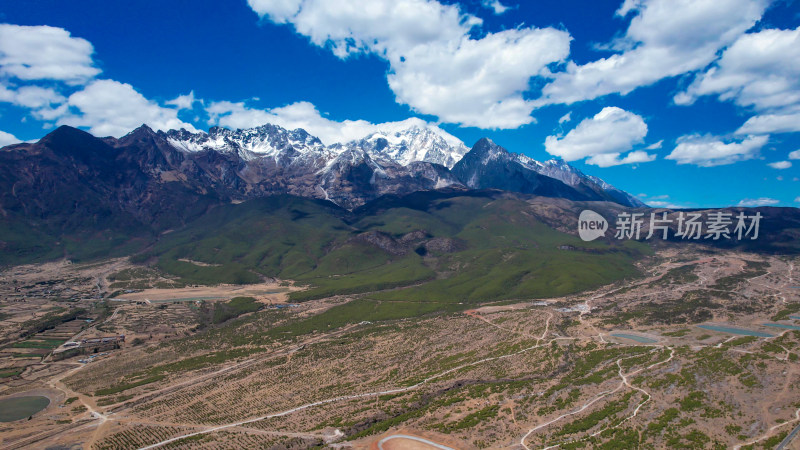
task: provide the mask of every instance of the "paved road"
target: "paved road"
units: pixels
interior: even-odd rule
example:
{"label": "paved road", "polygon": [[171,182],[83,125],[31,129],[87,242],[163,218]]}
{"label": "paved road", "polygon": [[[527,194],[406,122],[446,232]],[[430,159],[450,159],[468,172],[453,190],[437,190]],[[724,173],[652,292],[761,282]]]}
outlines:
{"label": "paved road", "polygon": [[790,443],[797,435],[800,431],[800,425],[798,425],[792,430],[776,448],[776,450],[782,450],[786,448]]}
{"label": "paved road", "polygon": [[433,442],[416,436],[406,435],[401,434],[399,435],[394,435],[381,439],[378,443],[378,449],[383,450],[383,444],[387,441],[398,438],[403,439],[412,440],[426,444],[439,449],[446,450],[454,450],[453,448],[449,447],[439,444]]}

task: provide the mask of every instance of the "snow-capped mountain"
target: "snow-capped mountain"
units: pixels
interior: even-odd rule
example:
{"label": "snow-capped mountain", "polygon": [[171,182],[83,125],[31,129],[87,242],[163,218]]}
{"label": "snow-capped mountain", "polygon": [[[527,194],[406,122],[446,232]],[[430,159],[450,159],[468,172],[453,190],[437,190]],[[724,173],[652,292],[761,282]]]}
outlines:
{"label": "snow-capped mountain", "polygon": [[570,186],[580,190],[587,189],[596,192],[603,198],[623,205],[637,207],[642,207],[647,206],[637,198],[611,185],[598,177],[585,174],[562,159],[552,159],[542,163],[538,163],[539,173],[559,180]]}
{"label": "snow-capped mountain", "polygon": [[336,156],[337,152],[325,146],[318,138],[311,135],[301,128],[291,131],[275,125],[267,124],[256,128],[231,130],[219,127],[213,127],[207,132],[192,133],[185,130],[170,130],[165,133],[159,132],[167,141],[171,145],[177,149],[189,153],[212,151],[229,154],[236,154],[242,159],[248,161],[268,158],[281,165],[293,163],[297,160],[316,161],[321,158],[326,161]]}
{"label": "snow-capped mountain", "polygon": [[[361,139],[328,145],[301,129],[287,130],[279,126],[269,124],[255,128],[234,130],[212,127],[208,133],[192,133],[185,130],[153,131],[143,127],[120,139],[121,146],[148,136],[161,141],[174,152],[197,164],[202,171],[191,170],[194,177],[201,176],[231,197],[253,197],[283,193],[329,200],[343,207],[352,208],[385,194],[404,194],[416,191],[437,189],[461,183],[447,170],[469,150],[462,142],[437,127],[414,124],[406,128],[375,132]],[[192,179],[184,173],[183,178]],[[186,171],[184,166],[177,171]],[[167,175],[172,179],[178,175]]]}
{"label": "snow-capped mountain", "polygon": [[405,129],[374,132],[363,138],[344,143],[336,143],[326,146],[321,140],[302,129],[288,130],[275,125],[268,124],[256,128],[232,130],[213,126],[208,132],[191,133],[185,130],[171,130],[163,134],[171,145],[179,150],[192,153],[204,151],[213,151],[238,155],[245,160],[270,158],[276,161],[294,163],[295,159],[321,161],[327,164],[339,155],[350,150],[364,150],[373,158],[380,160],[388,160],[406,167],[413,162],[427,162],[441,165],[450,168],[470,150],[460,140],[438,128],[415,125]]}
{"label": "snow-capped mountain", "polygon": [[559,180],[570,186],[576,186],[587,179],[587,176],[580,171],[561,159],[551,159],[538,164],[533,169],[542,174]]}
{"label": "snow-capped mountain", "polygon": [[538,170],[542,164],[525,156],[511,153],[487,138],[483,138],[477,142],[470,152],[454,166],[453,172],[467,187],[475,189],[498,189],[544,196],[559,197],[575,200],[596,200],[588,196],[584,195],[572,187],[557,179],[543,174]]}
{"label": "snow-capped mountain", "polygon": [[[270,124],[250,129],[232,130],[215,127],[206,132],[192,133],[184,130],[154,131],[144,125],[121,138],[99,138],[70,127],[61,127],[35,144],[21,144],[16,151],[21,155],[45,154],[68,158],[69,162],[59,162],[58,167],[74,167],[78,171],[62,178],[72,180],[70,186],[61,186],[58,190],[75,189],[107,206],[109,210],[120,207],[145,221],[170,212],[169,204],[175,201],[200,205],[210,201],[239,201],[281,194],[328,200],[344,208],[353,209],[384,195],[400,195],[446,188],[469,189],[496,189],[576,200],[606,200],[629,206],[641,206],[640,202],[595,178],[586,176],[562,161],[539,162],[522,155],[510,153],[487,139],[480,140],[472,149],[436,127],[412,123],[407,127],[375,132],[353,141],[328,145],[301,129],[291,130]],[[20,204],[26,207],[47,203],[39,197],[47,183],[56,183],[58,169],[38,182],[33,176],[28,199]],[[37,167],[37,163],[20,156],[19,167],[12,164],[5,168],[11,178]],[[19,196],[22,191],[20,184],[14,192]]]}
{"label": "snow-capped mountain", "polygon": [[[269,186],[285,186],[285,190],[293,194],[323,198],[347,207],[357,206],[370,199],[386,193],[401,193],[460,185],[470,188],[492,188],[579,200],[609,200],[628,206],[645,206],[639,200],[595,177],[587,176],[561,159],[540,162],[521,154],[511,153],[487,139],[480,141],[470,150],[461,141],[437,127],[415,122],[406,127],[378,131],[356,140],[328,145],[301,129],[289,130],[270,124],[250,129],[230,130],[213,126],[208,133],[191,133],[184,130],[173,130],[157,133],[175,149],[186,154],[206,154],[210,152],[239,160],[242,167],[236,169],[248,183],[258,185],[269,179]],[[260,192],[251,186],[247,193]]]}
{"label": "snow-capped mountain", "polygon": [[478,141],[471,151],[454,166],[452,172],[468,187],[475,189],[485,189],[489,188],[554,197],[560,197],[575,200],[610,201],[624,205],[636,207],[645,206],[641,201],[596,177],[588,176],[559,158],[541,162],[537,161],[525,155],[510,152],[485,138]]}
{"label": "snow-capped mountain", "polygon": [[416,126],[405,130],[390,132],[379,132],[373,133],[360,140],[351,142],[346,145],[361,148],[376,157],[386,157],[404,166],[420,161],[443,165],[448,168],[452,168],[469,150],[461,141],[450,135],[444,135],[430,129]]}
{"label": "snow-capped mountain", "polygon": [[413,161],[404,166],[380,154],[373,156],[370,152],[358,147],[350,147],[340,153],[323,168],[315,173],[318,192],[325,194],[322,198],[349,208],[360,206],[370,200],[386,194],[406,195],[413,192],[439,189],[455,185],[461,185],[445,166],[422,161]]}

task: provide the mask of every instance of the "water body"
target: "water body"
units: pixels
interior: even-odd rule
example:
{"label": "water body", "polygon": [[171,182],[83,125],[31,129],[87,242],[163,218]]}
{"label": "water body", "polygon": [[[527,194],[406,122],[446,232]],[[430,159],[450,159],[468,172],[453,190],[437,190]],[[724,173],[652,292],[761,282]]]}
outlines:
{"label": "water body", "polygon": [[49,405],[50,401],[47,397],[41,396],[27,396],[4,399],[0,400],[0,422],[10,422],[27,418],[43,410]]}
{"label": "water body", "polygon": [[796,320],[800,320],[800,316],[794,315],[790,315],[789,318],[792,319]]}
{"label": "water body", "polygon": [[698,329],[699,328],[731,334],[747,336],[766,337],[773,337],[773,335],[763,332],[738,328],[724,326],[708,325],[697,325]]}
{"label": "water body", "polygon": [[771,327],[780,328],[794,330],[800,330],[800,326],[778,323],[765,323],[761,325]]}
{"label": "water body", "polygon": [[637,335],[621,333],[612,333],[611,336],[623,338],[633,340],[637,342],[642,343],[649,344],[658,342],[657,340]]}

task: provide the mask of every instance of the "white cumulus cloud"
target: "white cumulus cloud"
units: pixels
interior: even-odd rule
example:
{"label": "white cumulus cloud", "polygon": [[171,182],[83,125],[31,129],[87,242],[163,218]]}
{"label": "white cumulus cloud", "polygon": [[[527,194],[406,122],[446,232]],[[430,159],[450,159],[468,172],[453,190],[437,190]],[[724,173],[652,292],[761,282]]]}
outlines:
{"label": "white cumulus cloud", "polygon": [[190,91],[190,94],[181,95],[169,101],[165,102],[165,104],[171,106],[175,106],[179,110],[188,110],[192,109],[195,102],[203,102],[200,100],[195,98],[194,91]]}
{"label": "white cumulus cloud", "polygon": [[666,159],[674,160],[679,164],[693,164],[703,167],[707,167],[731,164],[740,161],[751,159],[755,157],[768,140],[768,136],[749,136],[740,141],[725,142],[719,138],[713,136],[687,135],[679,138],[676,146]]}
{"label": "white cumulus cloud", "polygon": [[773,168],[782,170],[783,169],[787,169],[792,167],[792,163],[788,161],[780,161],[776,162],[768,163],[768,166]]}
{"label": "white cumulus cloud", "polygon": [[677,104],[692,104],[697,97],[715,95],[720,101],[730,101],[738,106],[752,110],[758,113],[750,118],[735,132],[740,135],[800,132],[800,27],[793,29],[767,29],[743,35],[721,54],[720,59],[705,72],[697,76],[690,86],[674,98]]}
{"label": "white cumulus cloud", "polygon": [[142,124],[146,124],[154,129],[161,130],[184,128],[191,131],[197,131],[193,126],[178,119],[176,109],[166,108],[153,101],[149,100],[134,89],[131,85],[112,80],[98,80],[88,84],[85,88],[70,95],[67,101],[71,111],[58,119],[58,124],[89,128],[90,132],[98,136],[120,136],[129,132]]}
{"label": "white cumulus cloud", "polygon": [[61,28],[46,26],[24,26],[8,24],[0,24],[0,74],[24,80],[57,80],[72,84],[79,84],[97,75],[101,71],[94,66],[92,58],[93,46],[85,39],[72,37],[69,32]]}
{"label": "white cumulus cloud", "polygon": [[255,127],[269,123],[277,125],[290,130],[300,128],[319,138],[326,144],[343,143],[362,138],[368,134],[380,131],[385,132],[392,132],[399,131],[412,127],[426,128],[435,132],[444,138],[452,145],[463,144],[460,140],[435,125],[418,118],[411,118],[401,121],[378,123],[373,123],[363,120],[354,120],[334,121],[323,116],[314,105],[308,102],[298,102],[286,106],[264,110],[247,107],[244,102],[235,102],[222,101],[211,103],[205,108],[211,118],[208,123],[234,129]]}
{"label": "white cumulus cloud", "polygon": [[34,117],[41,120],[52,120],[65,112],[66,108],[63,104],[67,99],[53,88],[47,88],[34,85],[28,85],[17,88],[5,86],[0,83],[0,102],[7,102],[17,106],[29,109]]}
{"label": "white cumulus cloud", "polygon": [[[699,75],[687,89],[676,97],[676,103],[690,104],[695,98],[706,95],[716,95],[721,101],[729,100],[742,107],[754,108],[756,111],[773,113],[766,116],[752,118],[741,128],[740,133],[779,131],[798,131],[797,119],[800,114],[796,110],[793,115],[786,116],[786,108],[795,106],[800,103],[800,27],[793,30],[768,29],[757,32],[743,35],[722,53],[721,58],[703,74]],[[794,126],[789,124],[790,119],[795,121]]]}
{"label": "white cumulus cloud", "polygon": [[800,150],[796,150],[791,152],[790,152],[788,156],[789,159],[796,160],[800,159]]}
{"label": "white cumulus cloud", "polygon": [[639,87],[650,85],[666,77],[672,77],[704,68],[715,59],[718,51],[732,43],[759,20],[767,5],[767,0],[626,0],[618,11],[618,15],[624,17],[632,13],[636,13],[624,35],[605,47],[618,52],[610,56],[582,65],[571,62],[567,63],[566,70],[552,74],[553,81],[542,88],[542,97],[536,101],[537,105],[579,102],[614,93],[625,95]]}
{"label": "white cumulus cloud", "polygon": [[399,103],[408,105],[417,112],[436,116],[446,122],[483,128],[513,128],[532,122],[533,103],[522,96],[529,87],[529,79],[542,73],[548,64],[564,60],[569,54],[570,35],[566,32],[552,28],[523,27],[486,33],[479,38],[470,37],[470,31],[483,23],[478,17],[462,13],[458,5],[446,5],[434,0],[355,0],[347,2],[336,2],[325,0],[249,0],[250,7],[260,15],[274,22],[291,24],[298,33],[308,37],[315,45],[328,48],[341,59],[357,53],[371,53],[387,61],[390,67],[387,80]]}
{"label": "white cumulus cloud", "polygon": [[764,197],[754,199],[744,199],[739,202],[737,206],[746,207],[751,207],[768,206],[778,204],[780,200]]}
{"label": "white cumulus cloud", "polygon": [[12,134],[4,131],[0,131],[0,147],[2,147],[20,142],[21,141]]}
{"label": "white cumulus cloud", "polygon": [[587,163],[605,167],[622,164],[627,164],[647,162],[654,160],[655,156],[640,150],[633,151],[621,158],[622,153],[627,152],[637,144],[642,142],[648,131],[648,127],[642,117],[617,107],[605,107],[593,117],[585,119],[564,136],[548,136],[545,141],[545,150],[552,155],[560,157],[566,161],[573,161],[587,158]]}
{"label": "white cumulus cloud", "polygon": [[505,12],[511,8],[505,5],[504,5],[498,0],[482,0],[482,5],[486,8],[491,9],[495,14],[499,15]]}
{"label": "white cumulus cloud", "polygon": [[0,102],[6,102],[29,110],[32,116],[39,120],[86,128],[95,135],[121,136],[144,123],[156,129],[185,128],[196,132],[193,126],[177,118],[178,109],[189,107],[195,101],[193,92],[166,103],[176,108],[168,108],[146,98],[130,85],[113,80],[99,80],[95,78],[100,72],[92,57],[94,50],[92,44],[85,39],[73,37],[66,29],[47,26],[25,26],[0,24]]}
{"label": "white cumulus cloud", "polygon": [[645,202],[649,206],[653,208],[659,208],[676,209],[689,208],[689,206],[676,203],[672,202],[662,201],[649,201],[649,200]]}
{"label": "white cumulus cloud", "polygon": [[741,135],[748,134],[762,134],[777,133],[800,132],[800,112],[787,112],[785,113],[761,114],[749,118],[735,133]]}
{"label": "white cumulus cloud", "polygon": [[663,145],[663,140],[660,140],[656,142],[645,147],[645,150],[653,150],[660,149]]}
{"label": "white cumulus cloud", "polygon": [[586,162],[601,167],[609,167],[618,165],[650,162],[655,160],[656,156],[640,150],[632,151],[620,159],[621,153],[612,153],[595,155],[587,159]]}
{"label": "white cumulus cloud", "polygon": [[9,89],[0,85],[0,100],[7,101],[16,105],[34,109],[56,104],[63,103],[65,99],[62,95],[53,89],[30,85],[21,87],[16,89]]}

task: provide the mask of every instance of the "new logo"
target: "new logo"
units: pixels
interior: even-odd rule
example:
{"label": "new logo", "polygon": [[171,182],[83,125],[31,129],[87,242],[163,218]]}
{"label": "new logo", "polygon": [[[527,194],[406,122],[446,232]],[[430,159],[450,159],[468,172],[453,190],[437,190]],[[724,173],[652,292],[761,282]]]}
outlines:
{"label": "new logo", "polygon": [[591,241],[603,236],[608,228],[608,223],[604,217],[597,213],[591,210],[583,210],[580,214],[578,222],[578,229],[580,238],[585,241]]}

